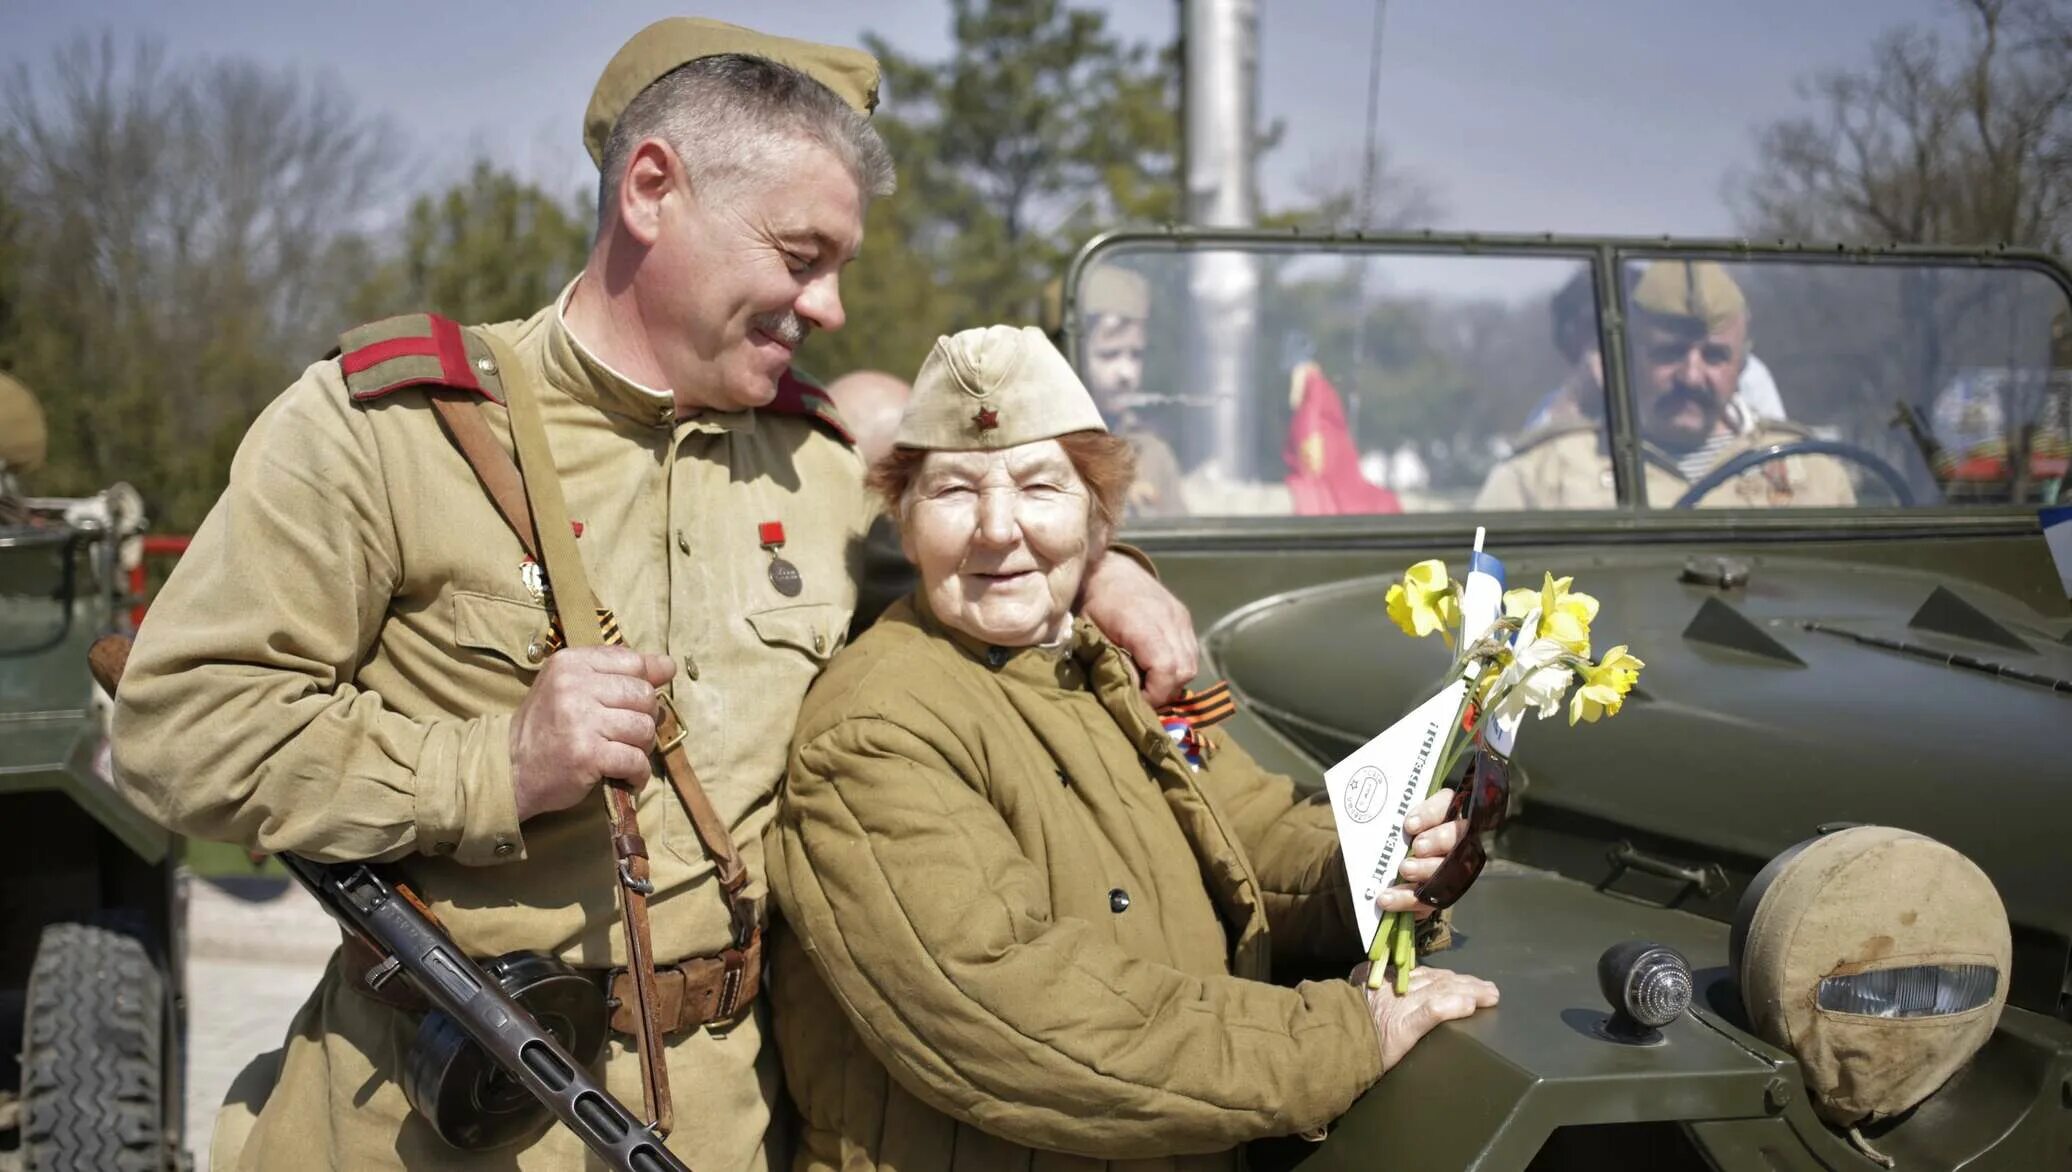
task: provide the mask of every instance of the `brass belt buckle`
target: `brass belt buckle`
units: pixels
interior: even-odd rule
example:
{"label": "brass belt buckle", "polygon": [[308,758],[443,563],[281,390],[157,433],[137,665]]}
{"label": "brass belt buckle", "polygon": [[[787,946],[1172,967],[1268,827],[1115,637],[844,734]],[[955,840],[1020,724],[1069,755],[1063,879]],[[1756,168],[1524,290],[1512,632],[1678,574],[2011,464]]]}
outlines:
{"label": "brass belt buckle", "polygon": [[663,708],[676,725],[676,732],[666,740],[658,740],[653,751],[657,754],[665,755],[681,744],[687,738],[687,726],[676,709],[670,692],[659,690],[657,694]]}

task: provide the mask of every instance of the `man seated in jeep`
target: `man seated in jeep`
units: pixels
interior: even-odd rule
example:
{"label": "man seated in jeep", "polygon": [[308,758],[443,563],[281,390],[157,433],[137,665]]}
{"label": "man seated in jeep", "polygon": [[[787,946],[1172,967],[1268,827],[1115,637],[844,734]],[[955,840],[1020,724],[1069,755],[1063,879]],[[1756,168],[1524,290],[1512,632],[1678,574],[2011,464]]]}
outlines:
{"label": "man seated in jeep", "polygon": [[[1630,291],[1632,353],[1630,359],[1638,427],[1649,449],[1643,462],[1647,504],[1659,508],[1673,506],[1694,483],[1740,453],[1811,438],[1803,428],[1769,416],[1743,392],[1742,377],[1749,362],[1749,316],[1743,292],[1719,264],[1707,261],[1672,260],[1652,262]],[[1528,433],[1512,456],[1492,470],[1475,502],[1478,510],[1612,508],[1617,503],[1612,464],[1600,423],[1570,416]],[[1726,481],[1698,503],[1716,507],[1847,507],[1856,500],[1846,467],[1829,456],[1802,455],[1762,464]]]}

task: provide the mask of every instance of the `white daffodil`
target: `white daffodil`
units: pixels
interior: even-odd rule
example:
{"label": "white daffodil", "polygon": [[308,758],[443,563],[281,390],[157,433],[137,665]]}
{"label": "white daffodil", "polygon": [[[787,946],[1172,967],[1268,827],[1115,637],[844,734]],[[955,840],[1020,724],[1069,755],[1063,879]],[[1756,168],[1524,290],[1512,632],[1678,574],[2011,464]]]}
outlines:
{"label": "white daffodil", "polygon": [[1535,638],[1517,651],[1513,661],[1498,678],[1494,691],[1495,699],[1491,709],[1491,719],[1499,721],[1522,717],[1527,710],[1538,708],[1540,719],[1547,719],[1560,711],[1565,696],[1575,677],[1569,661],[1573,653],[1552,638]]}

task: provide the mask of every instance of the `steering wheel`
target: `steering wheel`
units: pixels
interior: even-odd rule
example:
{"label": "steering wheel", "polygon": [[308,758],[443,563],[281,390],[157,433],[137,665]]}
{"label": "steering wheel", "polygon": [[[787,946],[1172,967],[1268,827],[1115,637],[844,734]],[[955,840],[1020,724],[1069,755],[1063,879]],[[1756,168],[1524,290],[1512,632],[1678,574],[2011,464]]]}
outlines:
{"label": "steering wheel", "polygon": [[1823,455],[1835,457],[1864,467],[1885,483],[1901,507],[1913,507],[1914,500],[1902,474],[1881,458],[1867,449],[1855,445],[1828,440],[1808,439],[1751,450],[1735,456],[1698,479],[1671,507],[1679,509],[1692,509],[1701,500],[1727,481],[1753,468],[1795,455]]}

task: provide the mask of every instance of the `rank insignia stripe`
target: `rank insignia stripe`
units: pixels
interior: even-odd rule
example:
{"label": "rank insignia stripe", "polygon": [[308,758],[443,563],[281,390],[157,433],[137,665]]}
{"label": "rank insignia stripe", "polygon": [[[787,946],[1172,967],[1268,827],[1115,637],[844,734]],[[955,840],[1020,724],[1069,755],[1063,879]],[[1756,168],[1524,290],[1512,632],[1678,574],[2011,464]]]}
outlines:
{"label": "rank insignia stripe", "polygon": [[441,387],[474,392],[500,404],[504,398],[494,359],[486,342],[448,318],[433,313],[396,316],[354,328],[340,336],[338,362],[352,401],[366,404],[408,387]]}

